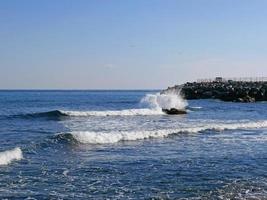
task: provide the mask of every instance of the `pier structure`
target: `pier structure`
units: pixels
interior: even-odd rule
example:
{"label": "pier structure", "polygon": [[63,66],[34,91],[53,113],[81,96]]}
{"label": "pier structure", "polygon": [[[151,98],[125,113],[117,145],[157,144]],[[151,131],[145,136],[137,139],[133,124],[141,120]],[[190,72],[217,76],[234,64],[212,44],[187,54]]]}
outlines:
{"label": "pier structure", "polygon": [[219,99],[224,101],[241,102],[267,101],[267,77],[255,77],[229,78],[218,77],[211,79],[200,79],[196,82],[188,82],[184,84],[180,85],[176,85],[172,87],[166,88],[168,89],[162,91],[162,93],[171,93],[176,92],[182,94],[183,97],[187,99]]}
{"label": "pier structure", "polygon": [[199,83],[203,83],[220,82],[232,82],[230,81],[235,82],[267,82],[267,77],[232,77],[228,78],[222,77],[217,77],[213,78],[209,78],[201,79],[197,79],[197,82]]}

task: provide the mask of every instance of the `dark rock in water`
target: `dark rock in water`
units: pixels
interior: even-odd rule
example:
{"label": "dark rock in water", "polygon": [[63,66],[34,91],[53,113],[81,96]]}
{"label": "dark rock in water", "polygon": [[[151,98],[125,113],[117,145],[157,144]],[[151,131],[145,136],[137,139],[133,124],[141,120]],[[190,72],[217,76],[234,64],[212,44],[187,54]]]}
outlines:
{"label": "dark rock in water", "polygon": [[186,110],[182,110],[174,108],[170,108],[172,109],[162,109],[163,112],[169,115],[174,115],[187,114]]}

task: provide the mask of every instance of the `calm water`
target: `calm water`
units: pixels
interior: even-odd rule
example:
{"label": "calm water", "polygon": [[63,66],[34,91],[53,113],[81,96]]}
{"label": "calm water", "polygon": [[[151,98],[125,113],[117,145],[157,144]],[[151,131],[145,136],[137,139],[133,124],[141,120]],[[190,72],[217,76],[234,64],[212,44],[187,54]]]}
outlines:
{"label": "calm water", "polygon": [[[25,199],[30,197],[36,199],[167,199],[267,199],[267,103],[254,103],[248,104],[228,103],[212,100],[204,100],[188,101],[188,114],[183,116],[169,116],[162,113],[156,107],[157,101],[161,101],[159,95],[153,95],[157,91],[0,91],[0,164],[0,198],[15,199]],[[181,101],[176,99],[172,101]]]}

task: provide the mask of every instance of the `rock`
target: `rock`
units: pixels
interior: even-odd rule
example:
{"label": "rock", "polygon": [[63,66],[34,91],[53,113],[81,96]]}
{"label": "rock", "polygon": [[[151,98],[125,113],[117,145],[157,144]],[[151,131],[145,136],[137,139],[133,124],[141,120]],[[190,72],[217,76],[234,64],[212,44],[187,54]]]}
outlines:
{"label": "rock", "polygon": [[243,103],[244,101],[244,99],[242,98],[238,98],[237,101],[234,102],[239,102]]}
{"label": "rock", "polygon": [[182,110],[174,108],[170,108],[172,109],[162,109],[163,112],[169,115],[174,115],[187,114],[186,110]]}
{"label": "rock", "polygon": [[267,101],[267,81],[263,82],[236,81],[218,82],[215,81],[211,82],[198,82],[186,83],[182,85],[177,85],[173,87],[168,88],[167,90],[163,90],[162,93],[167,93],[175,90],[180,92],[184,98],[189,100],[192,99],[219,99],[223,101],[244,102]]}
{"label": "rock", "polygon": [[255,102],[255,98],[248,96],[247,96],[242,99],[245,101],[242,101],[248,103]]}
{"label": "rock", "polygon": [[213,92],[211,91],[205,91],[203,94],[203,98],[210,98],[213,94]]}

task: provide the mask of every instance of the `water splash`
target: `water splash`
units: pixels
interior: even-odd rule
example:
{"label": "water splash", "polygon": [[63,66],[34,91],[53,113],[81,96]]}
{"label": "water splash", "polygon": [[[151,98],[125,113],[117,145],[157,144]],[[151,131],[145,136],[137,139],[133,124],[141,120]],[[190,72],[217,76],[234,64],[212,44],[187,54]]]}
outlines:
{"label": "water splash", "polygon": [[175,108],[179,109],[184,110],[188,104],[186,100],[181,97],[180,92],[168,92],[170,93],[162,94],[158,93],[154,94],[147,94],[140,102],[148,106],[152,109],[158,110],[165,109]]}
{"label": "water splash", "polygon": [[0,165],[7,165],[11,163],[11,162],[15,160],[19,160],[23,158],[22,152],[20,148],[18,147],[16,147],[16,148],[2,152],[0,152]]}

